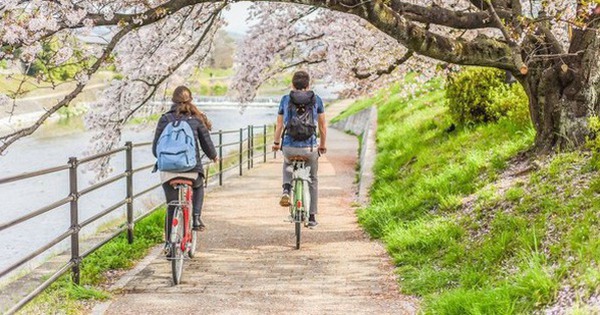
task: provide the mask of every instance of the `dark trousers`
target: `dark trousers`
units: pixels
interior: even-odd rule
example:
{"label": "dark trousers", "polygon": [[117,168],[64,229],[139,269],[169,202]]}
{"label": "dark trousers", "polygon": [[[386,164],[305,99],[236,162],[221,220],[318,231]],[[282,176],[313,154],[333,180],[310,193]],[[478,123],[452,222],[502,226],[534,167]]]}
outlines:
{"label": "dark trousers", "polygon": [[[200,174],[192,186],[193,190],[192,200],[193,206],[193,215],[201,215],[201,210],[203,205],[204,197],[204,177]],[[166,199],[167,203],[178,200],[178,191],[172,186],[167,182],[162,184]],[[176,206],[168,206],[167,211],[167,218],[165,222],[165,227],[167,240],[170,234],[171,230],[171,224],[175,207]]]}

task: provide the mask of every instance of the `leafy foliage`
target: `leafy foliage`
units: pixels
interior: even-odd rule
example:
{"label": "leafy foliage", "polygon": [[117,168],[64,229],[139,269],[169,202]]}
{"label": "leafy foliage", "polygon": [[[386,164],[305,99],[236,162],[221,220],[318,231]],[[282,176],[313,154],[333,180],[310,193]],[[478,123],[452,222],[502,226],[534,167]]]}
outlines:
{"label": "leafy foliage", "polygon": [[34,77],[42,78],[45,80],[53,82],[67,81],[75,78],[75,76],[85,68],[91,66],[92,62],[80,59],[83,58],[82,52],[78,51],[72,51],[72,56],[62,61],[62,64],[56,65],[56,60],[61,50],[61,44],[58,40],[54,39],[41,44],[42,50],[36,57],[29,68],[27,74]]}
{"label": "leafy foliage", "polygon": [[590,133],[586,140],[586,147],[592,151],[595,162],[600,163],[600,118],[597,116],[592,116],[588,118],[588,126]]}
{"label": "leafy foliage", "polygon": [[520,84],[509,85],[505,83],[505,72],[497,69],[489,68],[469,67],[448,76],[446,88],[446,97],[450,115],[458,124],[473,124],[499,121],[501,117],[508,117],[512,120],[524,122],[529,119],[528,110],[528,98]]}

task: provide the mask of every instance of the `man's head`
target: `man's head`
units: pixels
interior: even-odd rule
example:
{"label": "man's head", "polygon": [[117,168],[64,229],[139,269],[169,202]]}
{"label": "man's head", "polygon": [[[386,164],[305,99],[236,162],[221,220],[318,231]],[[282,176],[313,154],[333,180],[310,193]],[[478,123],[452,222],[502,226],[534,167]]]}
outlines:
{"label": "man's head", "polygon": [[305,71],[298,71],[294,73],[292,80],[292,82],[294,89],[299,90],[303,90],[308,89],[310,81],[310,79],[309,74]]}

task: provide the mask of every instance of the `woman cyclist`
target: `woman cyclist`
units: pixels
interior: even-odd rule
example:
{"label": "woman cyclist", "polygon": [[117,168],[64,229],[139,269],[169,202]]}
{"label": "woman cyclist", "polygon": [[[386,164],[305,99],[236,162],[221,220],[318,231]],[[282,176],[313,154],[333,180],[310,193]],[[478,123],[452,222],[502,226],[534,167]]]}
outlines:
{"label": "woman cyclist", "polygon": [[[218,160],[216,150],[210,136],[210,132],[212,125],[204,113],[199,110],[196,106],[192,104],[192,93],[186,86],[180,86],[175,89],[172,98],[173,105],[170,110],[163,114],[159,120],[156,129],[153,144],[153,153],[156,158],[157,143],[163,131],[170,121],[181,120],[186,120],[194,132],[195,143],[200,145],[196,145],[196,159],[197,163],[194,168],[184,173],[185,177],[193,176],[193,229],[201,231],[206,228],[200,217],[204,196],[204,176],[202,163],[200,155],[200,147],[208,158],[214,161]],[[178,200],[178,194],[176,189],[169,184],[169,180],[175,177],[179,177],[180,174],[161,173],[162,186],[166,197],[167,203]],[[170,235],[170,224],[175,206],[168,206],[167,220],[165,225],[167,236]]]}

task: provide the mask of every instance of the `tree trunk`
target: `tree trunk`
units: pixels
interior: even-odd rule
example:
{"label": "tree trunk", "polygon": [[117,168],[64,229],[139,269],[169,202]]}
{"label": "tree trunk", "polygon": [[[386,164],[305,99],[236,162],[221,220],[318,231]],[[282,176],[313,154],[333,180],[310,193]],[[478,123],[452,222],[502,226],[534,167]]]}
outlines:
{"label": "tree trunk", "polygon": [[519,78],[529,98],[529,107],[533,123],[537,133],[536,140],[536,148],[543,152],[576,148],[584,144],[588,131],[587,124],[589,116],[600,115],[600,33],[590,32],[574,35],[573,42],[569,53],[574,55],[565,56],[558,58],[542,60],[532,65],[528,74]]}

